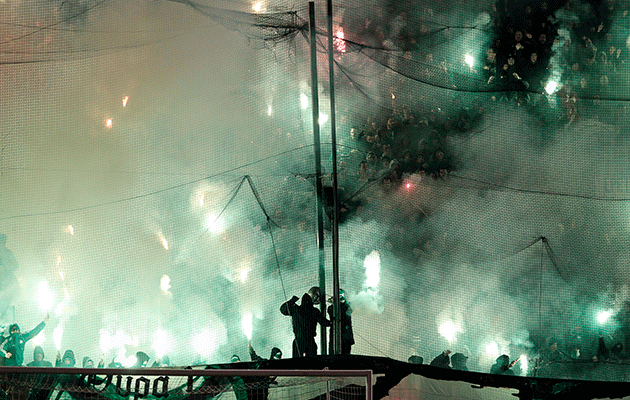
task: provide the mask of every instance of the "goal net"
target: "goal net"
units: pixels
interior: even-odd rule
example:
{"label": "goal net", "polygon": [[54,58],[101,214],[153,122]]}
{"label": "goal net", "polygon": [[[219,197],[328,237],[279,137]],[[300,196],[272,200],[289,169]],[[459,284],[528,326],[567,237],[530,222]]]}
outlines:
{"label": "goal net", "polygon": [[223,369],[207,367],[196,367],[177,369],[108,369],[56,368],[5,367],[0,375],[0,398],[13,400],[34,399],[135,399],[142,398],[155,399],[159,398],[178,399],[236,399],[240,400],[261,399],[372,399],[372,370],[303,370]]}

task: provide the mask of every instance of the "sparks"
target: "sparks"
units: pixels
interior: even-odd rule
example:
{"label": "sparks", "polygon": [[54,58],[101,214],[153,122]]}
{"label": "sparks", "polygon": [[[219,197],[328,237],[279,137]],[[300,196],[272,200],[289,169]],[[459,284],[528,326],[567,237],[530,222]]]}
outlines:
{"label": "sparks", "polygon": [[159,239],[162,245],[165,250],[169,250],[169,247],[167,239],[161,234],[159,234]]}
{"label": "sparks", "polygon": [[122,106],[125,107],[126,107],[127,103],[129,99],[129,96],[124,96],[122,100]]}
{"label": "sparks", "polygon": [[336,37],[334,39],[335,46],[337,50],[338,51],[342,53],[346,53],[346,43],[344,39],[344,33],[342,28],[339,28],[336,33]]}
{"label": "sparks", "polygon": [[200,207],[203,207],[204,205],[205,194],[203,194],[200,196],[199,203]]}
{"label": "sparks", "polygon": [[110,128],[112,128],[113,124],[113,120],[111,118],[107,118],[109,119],[106,119],[105,123],[105,127],[109,129]]}
{"label": "sparks", "polygon": [[555,91],[557,87],[558,83],[554,81],[550,81],[546,84],[545,88],[545,92],[546,90],[547,94],[553,94]]}
{"label": "sparks", "polygon": [[465,62],[472,70],[474,63],[474,59],[471,55],[467,54],[465,56]]}
{"label": "sparks", "polygon": [[74,229],[72,225],[67,225],[66,229],[65,227],[65,232],[71,234],[69,235],[74,235]]}
{"label": "sparks", "polygon": [[272,106],[270,105],[269,104],[267,112],[268,116],[271,116],[272,114]]}

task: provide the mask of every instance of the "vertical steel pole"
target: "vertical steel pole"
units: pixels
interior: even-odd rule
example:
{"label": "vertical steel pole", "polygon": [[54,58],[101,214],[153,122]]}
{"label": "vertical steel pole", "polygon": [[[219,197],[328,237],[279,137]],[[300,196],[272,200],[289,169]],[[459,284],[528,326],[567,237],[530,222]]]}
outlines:
{"label": "vertical steel pole", "polygon": [[332,161],[333,206],[334,208],[332,230],[332,249],[333,297],[333,322],[332,331],[333,333],[332,354],[341,354],[341,319],[339,315],[340,305],[339,291],[340,287],[339,278],[339,236],[338,232],[339,224],[339,210],[338,191],[337,168],[336,126],[335,101],[334,70],[333,15],[333,7],[332,0],[327,0],[328,46],[329,82],[330,91],[331,123]]}
{"label": "vertical steel pole", "polygon": [[[314,144],[314,152],[316,172],[316,189],[317,193],[316,200],[317,224],[318,230],[317,241],[319,257],[319,285],[321,292],[321,299],[320,308],[324,314],[326,310],[325,283],[325,261],[324,238],[323,215],[322,203],[323,197],[323,192],[321,172],[321,151],[319,121],[318,83],[317,62],[316,33],[315,16],[315,9],[314,2],[310,0],[309,5],[310,57],[311,55],[311,85],[312,109]],[[326,354],[326,328],[321,326],[320,334],[321,340],[321,354]]]}

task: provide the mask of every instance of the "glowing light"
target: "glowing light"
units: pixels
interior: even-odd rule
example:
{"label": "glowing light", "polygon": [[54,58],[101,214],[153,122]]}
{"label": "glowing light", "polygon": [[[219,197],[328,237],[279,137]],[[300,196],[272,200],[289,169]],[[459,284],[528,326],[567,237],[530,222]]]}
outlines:
{"label": "glowing light", "polygon": [[32,339],[32,343],[36,346],[42,346],[46,339],[45,334],[43,331],[36,336]]}
{"label": "glowing light", "polygon": [[338,52],[345,53],[346,51],[346,43],[344,39],[344,33],[342,28],[339,28],[336,33],[336,37],[334,39],[334,43],[336,48]]}
{"label": "glowing light", "polygon": [[368,287],[375,288],[378,286],[380,279],[380,256],[378,252],[374,250],[365,258],[364,262],[365,272],[367,277],[366,284]]}
{"label": "glowing light", "polygon": [[216,349],[217,346],[216,341],[216,334],[207,329],[205,329],[193,337],[192,342],[193,348],[197,354],[205,358],[206,358],[212,355]]}
{"label": "glowing light", "polygon": [[606,322],[612,314],[611,312],[607,310],[608,311],[603,311],[598,313],[597,316],[597,321],[601,324],[607,323]]}
{"label": "glowing light", "polygon": [[125,107],[126,107],[127,103],[129,99],[129,96],[124,96],[122,100],[122,106]]}
{"label": "glowing light", "polygon": [[558,83],[554,81],[550,81],[546,84],[545,88],[545,92],[546,90],[547,94],[553,94],[557,88]]}
{"label": "glowing light", "polygon": [[449,341],[449,343],[453,342],[456,338],[457,333],[462,332],[461,327],[459,323],[454,323],[453,321],[447,320],[439,326],[438,330],[441,336],[442,336]]}
{"label": "glowing light", "polygon": [[99,333],[100,333],[99,343],[100,347],[102,353],[107,353],[112,347],[112,337],[108,331],[101,329]]}
{"label": "glowing light", "polygon": [[474,63],[474,59],[471,55],[467,54],[465,56],[465,62],[472,70]]}
{"label": "glowing light", "polygon": [[63,271],[59,271],[59,274],[62,281],[65,280],[64,276]]}
{"label": "glowing light", "polygon": [[485,346],[487,347],[485,349],[487,355],[494,357],[498,357],[499,355],[499,351],[498,344],[494,341]]}
{"label": "glowing light", "polygon": [[520,359],[521,367],[521,375],[524,376],[526,375],[529,367],[528,362],[527,356],[524,354],[523,354],[518,358]]}
{"label": "glowing light", "polygon": [[321,126],[321,124],[325,124],[328,120],[328,118],[329,118],[327,114],[320,113],[319,115],[318,122]]}
{"label": "glowing light", "polygon": [[161,234],[159,234],[159,239],[162,245],[165,250],[169,250],[169,247],[167,239]]}
{"label": "glowing light", "polygon": [[72,225],[68,225],[65,229],[65,232],[70,234],[73,235],[74,235],[74,229]]}
{"label": "glowing light", "polygon": [[105,122],[105,127],[109,129],[110,128],[113,126],[113,120],[110,118],[108,118]]}
{"label": "glowing light", "polygon": [[210,213],[206,218],[206,228],[209,232],[214,233],[220,233],[224,231],[225,227],[225,223],[223,218],[219,217],[215,214],[214,213]]}
{"label": "glowing light", "polygon": [[200,207],[203,207],[204,205],[205,194],[202,194],[200,197],[199,203]]}
{"label": "glowing light", "polygon": [[261,12],[262,8],[262,2],[257,2],[252,6],[252,10],[257,13]]}
{"label": "glowing light", "polygon": [[38,301],[40,309],[44,311],[49,311],[53,309],[54,295],[51,290],[47,281],[42,281],[38,286],[38,290],[37,292],[39,296]]}
{"label": "glowing light", "polygon": [[305,94],[301,93],[300,96],[300,100],[301,108],[304,110],[308,108],[309,103],[308,98]]}
{"label": "glowing light", "polygon": [[171,287],[170,282],[170,277],[167,275],[163,275],[160,280],[160,289],[163,293],[164,294],[170,294],[169,290],[170,290]]}
{"label": "glowing light", "polygon": [[244,283],[246,280],[248,275],[249,269],[247,268],[243,268],[242,270],[241,268],[239,275],[240,275],[240,279],[241,283]]}
{"label": "glowing light", "polygon": [[152,346],[158,358],[162,358],[164,355],[169,353],[172,349],[171,342],[172,344],[172,339],[168,332],[167,332],[162,329],[158,329],[153,336],[153,341]]}
{"label": "glowing light", "polygon": [[249,340],[251,340],[252,336],[253,324],[253,316],[250,312],[246,312],[243,317],[241,323],[242,328],[243,332],[248,339]]}
{"label": "glowing light", "polygon": [[267,112],[268,116],[271,116],[272,114],[272,106],[270,105],[269,104]]}
{"label": "glowing light", "polygon": [[61,343],[63,335],[63,331],[64,331],[63,325],[59,324],[53,331],[53,339],[55,346],[58,351],[61,350]]}

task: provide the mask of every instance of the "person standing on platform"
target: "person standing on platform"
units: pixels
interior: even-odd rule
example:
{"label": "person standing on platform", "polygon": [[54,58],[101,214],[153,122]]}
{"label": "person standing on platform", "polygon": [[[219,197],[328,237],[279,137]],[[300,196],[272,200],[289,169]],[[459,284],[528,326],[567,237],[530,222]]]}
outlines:
{"label": "person standing on platform", "polygon": [[295,337],[292,348],[292,356],[294,357],[317,356],[317,345],[315,339],[317,332],[317,323],[328,328],[331,324],[314,305],[320,304],[321,292],[319,287],[312,287],[309,291],[302,296],[301,304],[297,305],[298,297],[294,296],[289,300],[281,305],[280,310],[283,315],[292,317],[292,326]]}

